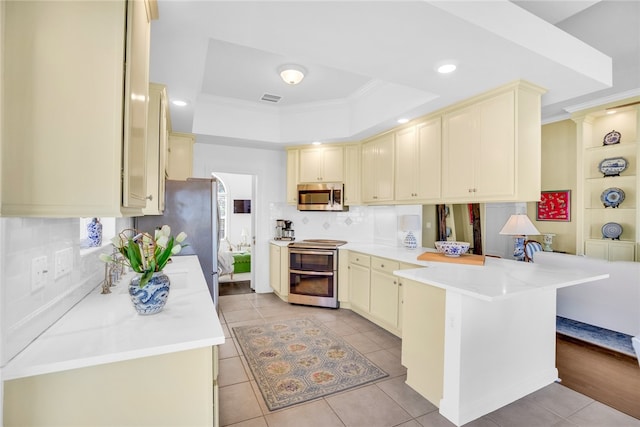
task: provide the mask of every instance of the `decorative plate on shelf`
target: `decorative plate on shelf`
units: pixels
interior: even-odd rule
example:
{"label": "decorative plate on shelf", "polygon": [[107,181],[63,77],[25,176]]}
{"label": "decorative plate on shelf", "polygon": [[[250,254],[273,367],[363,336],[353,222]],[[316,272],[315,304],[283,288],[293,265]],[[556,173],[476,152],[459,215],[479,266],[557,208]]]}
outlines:
{"label": "decorative plate on shelf", "polygon": [[625,198],[625,194],[623,190],[619,188],[612,187],[604,190],[601,194],[600,198],[605,208],[608,207],[616,208],[623,202]]}
{"label": "decorative plate on shelf", "polygon": [[621,139],[621,133],[617,131],[613,130],[612,131],[606,134],[603,140],[603,145],[611,145],[619,143]]}
{"label": "decorative plate on shelf", "polygon": [[601,230],[602,232],[603,238],[608,238],[616,240],[617,239],[618,241],[622,232],[622,226],[619,224],[614,222],[610,222],[603,225]]}
{"label": "decorative plate on shelf", "polygon": [[610,176],[617,176],[627,168],[628,164],[627,160],[622,157],[618,157],[614,158],[608,158],[601,161],[599,165],[599,169],[605,177]]}

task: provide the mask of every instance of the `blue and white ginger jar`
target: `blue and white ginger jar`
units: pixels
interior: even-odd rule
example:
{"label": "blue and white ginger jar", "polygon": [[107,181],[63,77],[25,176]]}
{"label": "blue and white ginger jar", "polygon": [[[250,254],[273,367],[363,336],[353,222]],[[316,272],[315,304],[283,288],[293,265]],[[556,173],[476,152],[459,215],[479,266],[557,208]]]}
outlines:
{"label": "blue and white ginger jar", "polygon": [[129,292],[131,299],[138,314],[145,315],[155,314],[161,311],[165,305],[169,294],[170,286],[170,278],[161,271],[154,273],[149,281],[143,287],[139,287],[141,275],[137,275],[132,280],[129,286]]}

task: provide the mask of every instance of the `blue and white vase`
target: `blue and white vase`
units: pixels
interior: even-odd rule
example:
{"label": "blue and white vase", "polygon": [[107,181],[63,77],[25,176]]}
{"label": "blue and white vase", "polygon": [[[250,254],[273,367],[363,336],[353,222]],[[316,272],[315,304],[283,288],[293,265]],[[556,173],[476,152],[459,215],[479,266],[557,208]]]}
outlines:
{"label": "blue and white vase", "polygon": [[169,294],[170,286],[170,278],[161,271],[154,273],[149,281],[142,287],[139,286],[141,277],[140,273],[133,278],[129,286],[129,294],[136,310],[141,315],[148,315],[157,313],[161,311],[165,305]]}
{"label": "blue and white vase", "polygon": [[98,218],[93,218],[91,222],[87,226],[88,243],[89,247],[97,247],[101,246],[102,242],[102,225]]}

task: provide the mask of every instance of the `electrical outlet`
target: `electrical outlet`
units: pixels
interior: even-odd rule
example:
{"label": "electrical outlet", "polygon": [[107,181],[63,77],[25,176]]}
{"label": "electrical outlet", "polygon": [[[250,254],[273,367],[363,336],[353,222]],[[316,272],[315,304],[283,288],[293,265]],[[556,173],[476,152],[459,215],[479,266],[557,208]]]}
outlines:
{"label": "electrical outlet", "polygon": [[41,256],[32,259],[31,266],[31,288],[32,292],[36,291],[44,286],[46,282],[47,264],[47,256]]}
{"label": "electrical outlet", "polygon": [[55,280],[65,275],[70,273],[72,269],[73,259],[73,248],[67,248],[62,250],[55,252],[54,265],[55,266],[54,279]]}

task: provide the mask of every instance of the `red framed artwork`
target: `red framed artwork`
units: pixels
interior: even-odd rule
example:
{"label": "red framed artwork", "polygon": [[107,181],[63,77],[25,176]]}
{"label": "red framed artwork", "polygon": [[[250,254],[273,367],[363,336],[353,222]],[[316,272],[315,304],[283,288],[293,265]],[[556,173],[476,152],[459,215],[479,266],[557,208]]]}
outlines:
{"label": "red framed artwork", "polygon": [[542,191],[540,199],[537,203],[536,218],[539,221],[570,221],[570,190],[563,190],[559,191]]}

